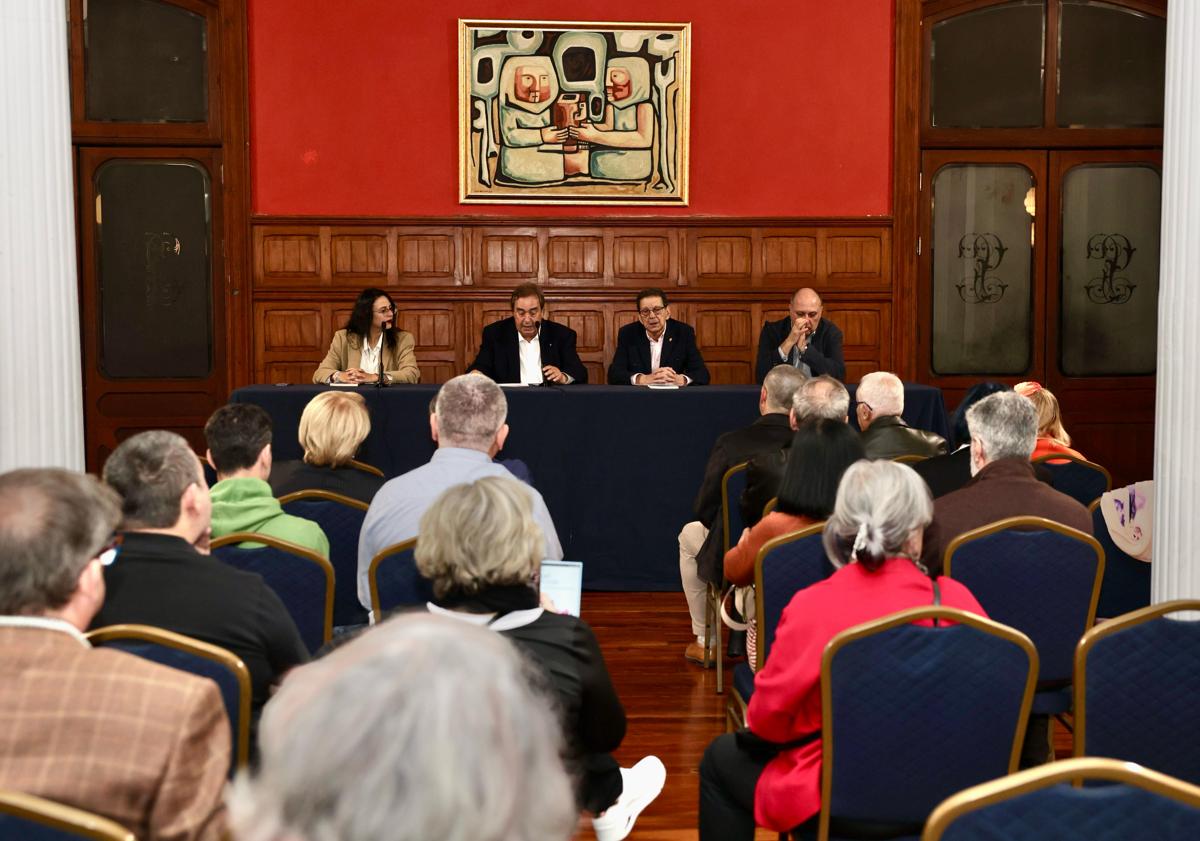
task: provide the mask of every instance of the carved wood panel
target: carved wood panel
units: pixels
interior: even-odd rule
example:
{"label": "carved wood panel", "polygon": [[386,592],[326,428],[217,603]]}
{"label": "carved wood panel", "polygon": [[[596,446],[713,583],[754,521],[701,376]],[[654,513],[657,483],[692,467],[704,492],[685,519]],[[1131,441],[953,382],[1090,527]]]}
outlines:
{"label": "carved wood panel", "polygon": [[668,231],[643,230],[636,232],[614,232],[612,238],[613,264],[612,277],[613,285],[634,288],[653,286],[665,287],[676,285],[677,267],[677,237]]}

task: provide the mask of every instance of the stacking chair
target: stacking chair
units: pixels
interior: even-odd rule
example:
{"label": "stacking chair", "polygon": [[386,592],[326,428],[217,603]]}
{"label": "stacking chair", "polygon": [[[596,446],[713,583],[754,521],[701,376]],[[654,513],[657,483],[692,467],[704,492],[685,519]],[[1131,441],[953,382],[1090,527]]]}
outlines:
{"label": "stacking chair", "polygon": [[[740,502],[746,483],[748,462],[743,462],[729,468],[723,476],[721,486],[721,512],[724,542],[723,547],[724,554],[737,543],[745,526],[741,513]],[[720,616],[720,603],[725,587],[723,579],[720,585],[709,583],[707,597],[705,650],[705,668],[710,667],[709,657],[715,654],[716,668],[716,694],[723,693],[723,669],[724,655],[722,639],[722,624]]]}
{"label": "stacking chair", "polygon": [[1105,554],[1105,569],[1096,614],[1099,620],[1115,617],[1150,605],[1151,565],[1127,554],[1117,547],[1110,535],[1097,498],[1089,507],[1092,514],[1094,535]]}
{"label": "stacking chair", "polygon": [[119,624],[96,629],[86,634],[92,645],[118,649],[154,662],[211,679],[218,685],[230,723],[233,740],[230,777],[247,763],[249,754],[249,729],[251,713],[251,679],[247,668],[241,659],[226,649],[179,634],[150,626],[131,624]]}
{"label": "stacking chair", "polygon": [[755,670],[762,670],[784,609],[797,592],[831,575],[834,570],[825,553],[822,542],[823,522],[790,534],[780,536],[766,543],[759,551],[755,564],[755,612],[758,631],[754,671],[747,663],[738,664],[733,671],[732,690],[726,704],[727,729],[734,730],[744,725],[746,709],[753,691]]}
{"label": "stacking chair", "polygon": [[0,841],[80,841],[85,838],[91,841],[136,841],[134,834],[110,819],[79,809],[29,794],[0,790]]}
{"label": "stacking chair", "polygon": [[333,625],[337,627],[367,624],[367,611],[359,602],[356,589],[358,562],[358,540],[369,505],[358,500],[325,490],[302,490],[280,497],[280,503],[286,513],[316,522],[330,541],[330,560],[334,573],[334,590]]}
{"label": "stacking chair", "polygon": [[906,464],[910,465],[916,463],[926,460],[929,457],[918,454],[904,454],[892,458],[891,461],[901,464]]}
{"label": "stacking chair", "polygon": [[945,575],[963,583],[979,601],[989,617],[1027,634],[1037,646],[1040,664],[1039,682],[1033,708],[1035,714],[1060,715],[1070,709],[1074,650],[1084,632],[1092,626],[1105,564],[1103,550],[1094,538],[1058,523],[1039,517],[1012,517],[969,531],[953,540],[947,548],[943,567]]}
{"label": "stacking chair", "polygon": [[352,459],[347,463],[349,467],[381,477],[385,476],[384,472],[378,468],[356,459]]}
{"label": "stacking chair", "polygon": [[335,580],[333,568],[330,561],[311,551],[295,544],[265,535],[249,533],[234,533],[212,541],[212,554],[223,562],[243,570],[261,575],[267,585],[279,596],[295,623],[302,639],[310,653],[315,653],[331,638]]}
{"label": "stacking chair", "polygon": [[386,548],[373,557],[368,570],[369,591],[374,621],[379,622],[390,611],[399,607],[421,605],[433,598],[432,584],[417,571],[414,553],[417,537]]}
{"label": "stacking chair", "polygon": [[[965,787],[1011,773],[1017,766],[1032,699],[1038,659],[1033,643],[1022,633],[982,617],[956,609],[929,606],[906,610],[842,631],[827,644],[822,658],[821,683],[823,717],[821,803],[816,838],[917,838],[927,817],[942,800]],[[914,625],[924,619],[953,624]]]}
{"label": "stacking chair", "polygon": [[1172,616],[1183,611],[1200,611],[1200,601],[1177,600],[1151,606],[1103,623],[1084,634],[1076,652],[1074,755],[1079,756],[1107,757],[1139,763],[1193,784],[1200,784],[1200,723],[1195,712],[1200,690],[1200,621]]}
{"label": "stacking chair", "polygon": [[1035,464],[1040,464],[1050,471],[1052,484],[1055,489],[1075,499],[1086,506],[1112,488],[1111,474],[1102,466],[1089,461],[1062,454],[1049,454],[1033,460]]}
{"label": "stacking chair", "polygon": [[[1156,771],[1109,759],[1075,758],[1055,762],[966,789],[940,804],[927,823],[921,841],[1127,841],[1134,839],[1156,839],[1178,841],[1200,837],[1200,788]],[[1070,784],[1082,782],[1105,783],[1083,787]]]}

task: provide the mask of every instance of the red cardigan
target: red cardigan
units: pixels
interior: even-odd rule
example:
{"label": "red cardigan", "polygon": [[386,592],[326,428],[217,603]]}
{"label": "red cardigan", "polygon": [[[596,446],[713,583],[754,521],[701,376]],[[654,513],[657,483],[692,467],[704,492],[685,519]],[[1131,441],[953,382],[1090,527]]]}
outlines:
{"label": "red cardigan", "polygon": [[[872,574],[857,564],[848,564],[829,578],[797,593],[783,612],[767,662],[755,678],[755,689],[748,708],[746,723],[757,734],[773,742],[790,742],[821,729],[820,666],[824,647],[839,631],[908,608],[932,605],[932,582],[907,559],[893,558]],[[755,787],[755,817],[757,824],[779,832],[790,830],[820,811],[821,742],[820,738],[801,747],[781,753],[766,766]],[[938,579],[942,605],[987,615],[963,584],[943,577]]]}
{"label": "red cardigan", "polygon": [[817,522],[802,515],[792,515],[776,511],[772,511],[751,528],[743,531],[738,543],[727,552],[724,559],[724,575],[731,583],[741,586],[754,584],[755,561],[760,550],[765,543],[777,537],[801,530]]}
{"label": "red cardigan", "polygon": [[1062,445],[1047,437],[1038,437],[1035,448],[1030,458],[1034,460],[1045,455],[1061,454],[1072,456],[1081,460],[1087,460],[1081,453],[1069,447]]}

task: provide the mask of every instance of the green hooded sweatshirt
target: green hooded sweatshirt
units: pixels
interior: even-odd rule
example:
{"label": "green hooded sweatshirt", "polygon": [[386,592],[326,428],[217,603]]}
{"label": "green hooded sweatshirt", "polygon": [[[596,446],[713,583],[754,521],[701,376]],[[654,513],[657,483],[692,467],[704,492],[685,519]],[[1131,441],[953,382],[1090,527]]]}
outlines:
{"label": "green hooded sweatshirt", "polygon": [[[311,550],[325,558],[329,557],[329,543],[326,535],[315,522],[284,513],[267,482],[256,478],[228,478],[220,481],[211,488],[212,512],[211,523],[213,539],[237,532],[248,532],[266,535],[290,542]],[[255,544],[245,543],[248,548]]]}

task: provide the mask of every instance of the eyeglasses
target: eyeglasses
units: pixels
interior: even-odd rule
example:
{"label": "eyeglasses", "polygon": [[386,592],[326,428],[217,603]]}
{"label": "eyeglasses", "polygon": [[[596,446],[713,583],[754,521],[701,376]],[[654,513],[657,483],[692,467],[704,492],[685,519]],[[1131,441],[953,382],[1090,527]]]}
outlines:
{"label": "eyeglasses", "polygon": [[858,401],[857,406],[861,408],[866,408],[868,412],[873,414],[873,409],[870,404],[863,401]]}
{"label": "eyeglasses", "polygon": [[385,314],[393,312],[397,309],[394,305],[389,305],[382,308],[378,308],[373,311],[378,314]]}
{"label": "eyeglasses", "polygon": [[116,560],[123,542],[123,535],[114,533],[94,557],[98,559],[103,566],[109,566]]}
{"label": "eyeglasses", "polygon": [[657,306],[655,307],[651,307],[643,308],[638,311],[639,316],[646,319],[652,315],[659,316],[668,308],[664,306]]}

